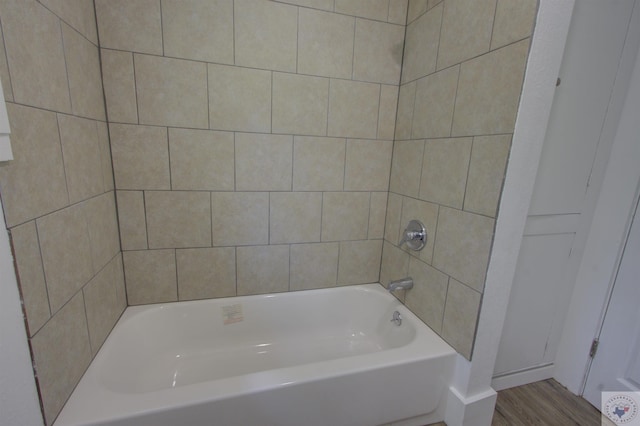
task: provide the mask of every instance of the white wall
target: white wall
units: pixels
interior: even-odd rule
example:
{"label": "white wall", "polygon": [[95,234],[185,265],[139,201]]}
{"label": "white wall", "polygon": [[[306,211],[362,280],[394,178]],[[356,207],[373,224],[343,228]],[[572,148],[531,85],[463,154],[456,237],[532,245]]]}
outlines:
{"label": "white wall", "polygon": [[[4,425],[37,426],[43,424],[33,375],[19,296],[4,216],[0,214],[0,362],[0,409],[1,417],[0,422]],[[0,213],[2,206],[0,201]]]}
{"label": "white wall", "polygon": [[[601,325],[604,310],[614,278],[616,269],[629,226],[640,179],[640,121],[637,116],[640,109],[640,51],[636,51],[635,65],[625,103],[592,222],[591,228],[577,276],[576,285],[568,310],[561,341],[556,358],[555,378],[574,393],[581,393],[590,361],[588,350]],[[640,11],[636,10],[636,23],[640,24]],[[640,25],[636,25],[634,31],[640,31]]]}

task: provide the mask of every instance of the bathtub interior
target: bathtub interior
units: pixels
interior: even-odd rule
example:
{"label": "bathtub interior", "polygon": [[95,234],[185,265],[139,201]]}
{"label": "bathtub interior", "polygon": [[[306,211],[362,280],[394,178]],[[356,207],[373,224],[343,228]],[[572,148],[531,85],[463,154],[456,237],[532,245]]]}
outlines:
{"label": "bathtub interior", "polygon": [[[337,298],[328,290],[315,291],[309,304],[309,296],[300,292],[276,295],[250,296],[222,299],[184,302],[148,307],[130,307],[112,335],[110,343],[106,346],[101,378],[105,387],[115,392],[134,393],[148,392],[265,371],[378,352],[407,345],[416,337],[415,324],[408,320],[398,327],[390,320],[398,307],[394,300],[385,298],[365,287],[354,287]],[[225,313],[230,308],[241,312],[242,320],[225,324]]]}

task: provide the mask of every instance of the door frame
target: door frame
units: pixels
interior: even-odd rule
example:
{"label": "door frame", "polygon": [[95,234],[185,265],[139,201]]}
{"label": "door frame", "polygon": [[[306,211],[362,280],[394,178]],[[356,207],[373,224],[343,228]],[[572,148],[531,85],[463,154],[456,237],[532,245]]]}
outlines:
{"label": "door frame", "polygon": [[[637,113],[640,109],[640,54],[636,51],[635,63],[630,80],[629,87],[600,192],[577,276],[574,290],[563,329],[561,341],[556,358],[554,377],[575,394],[582,394],[591,360],[589,352],[593,339],[599,334],[620,259],[631,221],[640,182],[640,139],[640,123],[637,119]],[[634,33],[640,33],[639,19],[635,19]]]}

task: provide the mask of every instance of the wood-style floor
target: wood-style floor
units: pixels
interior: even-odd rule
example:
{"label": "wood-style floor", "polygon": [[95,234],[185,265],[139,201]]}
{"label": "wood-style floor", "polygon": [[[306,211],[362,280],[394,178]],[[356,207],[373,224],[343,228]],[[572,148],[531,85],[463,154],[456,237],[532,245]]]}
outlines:
{"label": "wood-style floor", "polygon": [[[492,422],[492,426],[529,426],[533,425],[546,426],[599,426],[609,424],[613,426],[613,422],[601,423],[601,413],[584,399],[574,395],[553,379],[542,381],[504,390],[499,392]],[[432,426],[446,426],[443,422]]]}

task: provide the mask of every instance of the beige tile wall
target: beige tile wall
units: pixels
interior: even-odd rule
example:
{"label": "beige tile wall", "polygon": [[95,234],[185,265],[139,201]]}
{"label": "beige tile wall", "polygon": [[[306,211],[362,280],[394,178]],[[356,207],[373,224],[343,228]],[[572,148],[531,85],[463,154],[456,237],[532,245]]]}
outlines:
{"label": "beige tile wall", "polygon": [[[346,1],[309,0],[276,2],[264,0],[152,0],[132,3],[97,0],[96,9],[103,59],[104,84],[110,128],[124,265],[130,304],[297,290],[378,281],[390,174],[407,8],[407,0]],[[162,272],[144,273],[156,262],[162,263]]]}
{"label": "beige tile wall", "polygon": [[[0,0],[0,19],[3,37],[0,75],[7,102],[14,160],[0,164],[0,192],[11,237],[38,385],[47,425],[52,422],[126,306],[126,298],[118,229],[112,169],[93,2],[84,0]],[[119,114],[126,116],[136,109],[122,109]]]}
{"label": "beige tile wall", "polygon": [[[500,195],[513,132],[537,1],[409,0],[408,21],[397,116],[381,273],[382,284],[408,275],[414,278],[415,287],[398,296],[413,311],[467,358],[471,356]],[[402,231],[410,219],[419,219],[425,224],[429,236],[424,251],[412,252],[398,246]]]}

